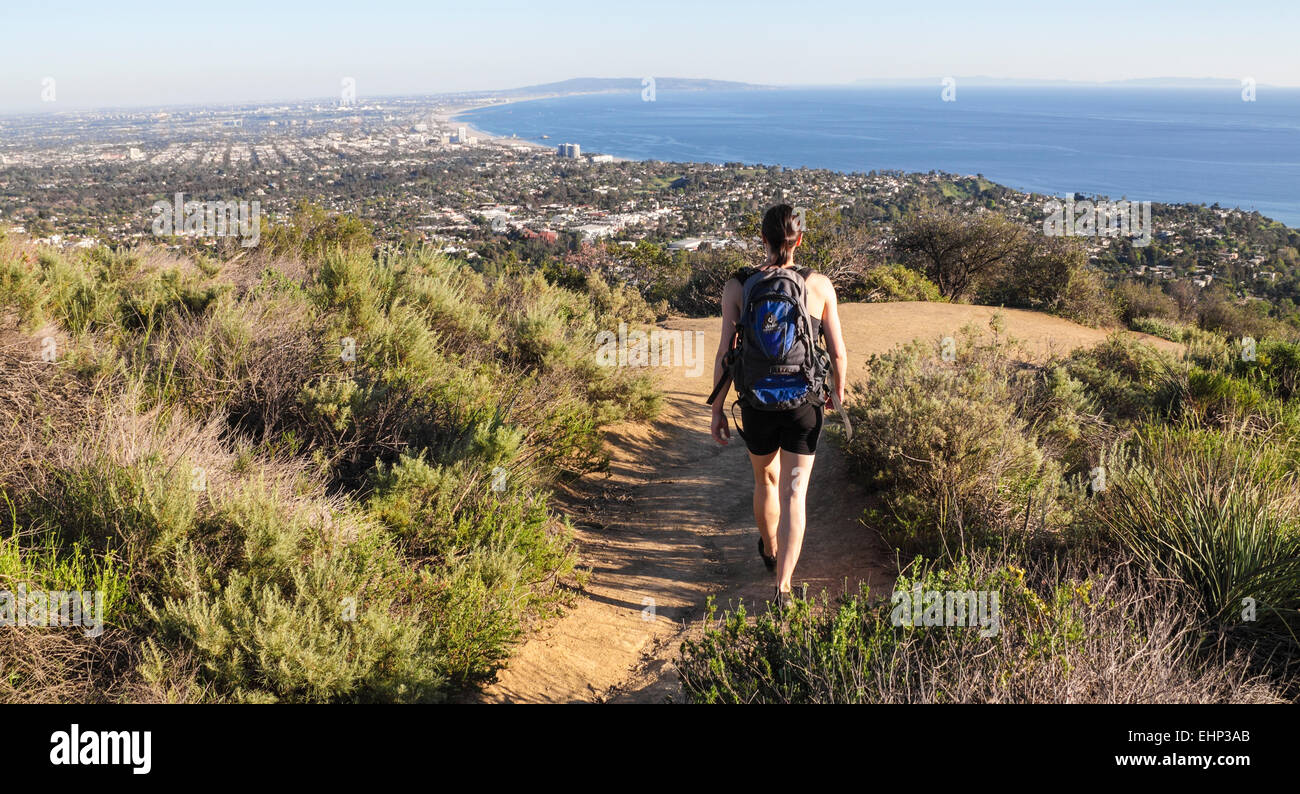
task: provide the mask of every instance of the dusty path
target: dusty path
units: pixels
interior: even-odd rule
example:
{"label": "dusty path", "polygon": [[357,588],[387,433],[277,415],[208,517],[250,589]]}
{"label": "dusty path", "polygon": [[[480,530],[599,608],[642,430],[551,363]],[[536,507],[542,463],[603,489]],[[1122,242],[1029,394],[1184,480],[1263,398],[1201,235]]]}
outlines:
{"label": "dusty path", "polygon": [[[744,601],[751,612],[769,598],[774,582],[756,553],[751,503],[752,476],[743,444],[738,438],[722,449],[709,438],[709,408],[703,404],[711,387],[711,363],[720,328],[717,319],[669,321],[662,327],[705,332],[706,364],[702,375],[690,378],[683,368],[661,368],[666,410],[653,428],[625,428],[610,435],[614,460],[609,478],[588,484],[589,499],[576,516],[581,563],[592,568],[590,582],[573,609],[526,642],[481,699],[494,702],[652,702],[675,696],[679,690],[672,666],[683,632],[697,625],[709,594],[723,607]],[[862,581],[878,592],[891,588],[896,560],[879,534],[859,521],[866,496],[846,472],[846,461],[839,448],[837,420],[828,420],[833,438],[820,446],[810,484],[807,532],[795,584],[807,584],[809,593],[855,591]],[[915,338],[935,339],[954,334],[967,323],[985,324],[996,310],[1005,314],[1007,334],[1025,341],[1034,353],[1062,352],[1101,341],[1106,333],[1043,314],[974,306],[911,302],[843,305],[842,318],[850,360],[850,383],[859,377],[867,357]],[[1173,343],[1138,335],[1165,349],[1178,349]]]}

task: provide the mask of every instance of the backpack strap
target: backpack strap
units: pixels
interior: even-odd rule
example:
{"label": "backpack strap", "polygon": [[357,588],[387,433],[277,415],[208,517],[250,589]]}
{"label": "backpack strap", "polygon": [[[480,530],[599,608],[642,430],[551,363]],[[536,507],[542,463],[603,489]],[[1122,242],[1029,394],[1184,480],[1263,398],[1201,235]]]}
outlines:
{"label": "backpack strap", "polygon": [[[797,270],[800,276],[807,282],[807,278],[815,272],[812,267],[802,267]],[[817,339],[823,339],[825,335],[825,330],[819,323]],[[805,301],[806,299],[806,288],[805,290]],[[811,322],[811,314],[809,314],[810,320]]]}
{"label": "backpack strap", "polygon": [[814,354],[813,348],[816,346],[817,339],[812,332],[812,316],[807,305],[808,292],[807,281],[808,277],[814,272],[812,267],[802,267],[795,271],[800,277],[803,282],[802,288],[803,314],[807,321],[805,331],[807,341],[809,349],[808,352],[810,356]]}
{"label": "backpack strap", "polygon": [[[724,359],[722,376],[713,389],[706,401],[705,405],[712,405],[726,386],[732,382],[731,363],[734,350],[735,336],[733,335],[733,348]],[[746,266],[737,270],[731,277],[739,282],[743,286],[750,276],[755,272],[755,268]],[[732,333],[738,335],[738,328]],[[742,314],[743,312],[743,295],[742,297]]]}
{"label": "backpack strap", "polygon": [[730,278],[737,280],[743,286],[749,277],[755,272],[755,268],[749,266],[745,266],[737,270]]}
{"label": "backpack strap", "polygon": [[724,366],[723,375],[714,388],[708,397],[705,404],[711,406],[715,401],[724,387],[731,383],[732,377],[729,367]]}
{"label": "backpack strap", "polygon": [[736,410],[739,404],[739,399],[738,399],[732,403],[730,414],[732,421],[737,433],[742,440],[748,442],[742,427],[743,421],[736,416]]}
{"label": "backpack strap", "polygon": [[[813,323],[812,315],[807,306],[807,279],[816,271],[811,267],[802,267],[795,271],[804,282],[803,287],[804,315],[807,321],[802,334],[806,340],[808,357],[805,363],[805,373],[810,383],[814,381],[813,374],[818,366],[818,359],[820,355],[819,340],[824,337],[824,328],[818,323],[818,332],[814,336],[812,327]],[[824,391],[828,387],[824,378],[819,387]]]}

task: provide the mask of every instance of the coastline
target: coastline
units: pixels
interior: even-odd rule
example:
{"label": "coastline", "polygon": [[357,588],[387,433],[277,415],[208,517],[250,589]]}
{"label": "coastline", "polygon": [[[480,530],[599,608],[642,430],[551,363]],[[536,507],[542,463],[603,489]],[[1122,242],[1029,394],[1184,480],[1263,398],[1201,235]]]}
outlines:
{"label": "coastline", "polygon": [[[500,99],[472,101],[457,106],[446,112],[433,115],[436,121],[453,126],[464,126],[469,135],[478,138],[481,143],[490,143],[498,145],[521,145],[541,151],[554,152],[559,142],[551,144],[519,137],[501,135],[485,131],[462,119],[461,115],[486,107],[499,107],[531,101],[573,96],[618,93],[613,91],[586,91],[529,95]],[[613,162],[635,162],[637,158],[630,158],[609,154]]]}
{"label": "coastline", "polygon": [[[599,91],[568,91],[467,101],[440,115],[450,123],[466,127],[483,142],[518,146],[523,145],[539,150],[544,149],[553,152],[562,139],[556,137],[552,143],[491,133],[464,121],[463,115],[475,110],[533,101],[570,97],[620,93],[624,92],[603,90]],[[1154,203],[1175,206],[1219,207],[1244,213],[1256,212],[1265,219],[1293,229],[1300,229],[1300,217],[1291,206],[1276,206],[1261,208],[1243,196],[1199,198],[1181,196],[1152,199]],[[980,174],[998,185],[1026,195],[1054,195],[1072,192],[1105,199],[1113,192],[1095,187],[1070,190],[1051,190],[1040,185],[1026,184],[1008,176]],[[787,168],[809,168],[847,174],[866,173],[868,169],[822,165],[794,165],[741,158],[738,162],[761,166],[781,166]],[[622,156],[594,148],[592,152],[609,155],[616,163],[659,161],[689,163],[711,163],[720,161],[648,156]],[[960,175],[973,173],[937,166],[929,170]],[[922,168],[905,168],[898,169],[910,174],[926,173]],[[579,137],[570,137],[569,141],[587,146]],[[1269,196],[1263,202],[1276,204],[1278,200]],[[896,170],[893,166],[883,170]]]}
{"label": "coastline", "polygon": [[543,95],[522,97],[515,99],[474,101],[455,106],[449,111],[434,114],[434,120],[447,126],[465,127],[468,134],[479,139],[480,143],[491,143],[499,145],[518,145],[539,150],[553,150],[553,148],[537,141],[516,137],[499,135],[485,131],[461,119],[462,114],[485,107],[497,107],[527,100],[553,98],[561,94]]}

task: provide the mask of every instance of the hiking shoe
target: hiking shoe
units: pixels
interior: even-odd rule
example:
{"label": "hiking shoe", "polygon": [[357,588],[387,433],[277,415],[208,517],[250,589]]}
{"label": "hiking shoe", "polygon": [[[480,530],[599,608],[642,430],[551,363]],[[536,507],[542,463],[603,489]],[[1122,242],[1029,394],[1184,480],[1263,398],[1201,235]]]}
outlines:
{"label": "hiking shoe", "polygon": [[763,540],[761,535],[758,540],[758,549],[759,553],[762,558],[765,565],[769,571],[774,571],[777,562],[777,558],[775,555],[769,556],[764,552],[763,545]]}

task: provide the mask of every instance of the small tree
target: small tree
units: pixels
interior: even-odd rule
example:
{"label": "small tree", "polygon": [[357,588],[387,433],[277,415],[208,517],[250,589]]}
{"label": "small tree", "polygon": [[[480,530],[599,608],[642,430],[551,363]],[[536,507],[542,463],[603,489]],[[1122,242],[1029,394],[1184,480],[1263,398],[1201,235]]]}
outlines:
{"label": "small tree", "polygon": [[1138,318],[1145,317],[1154,317],[1164,319],[1176,319],[1179,315],[1179,307],[1176,301],[1168,295],[1160,285],[1129,280],[1122,282],[1114,288],[1114,299],[1121,314],[1121,319],[1127,324]]}
{"label": "small tree", "polygon": [[968,217],[946,210],[924,210],[914,215],[902,224],[894,246],[905,261],[923,271],[939,288],[942,295],[949,300],[960,300],[972,287],[976,279],[989,274],[1022,249],[1027,231],[998,214],[983,212]]}

